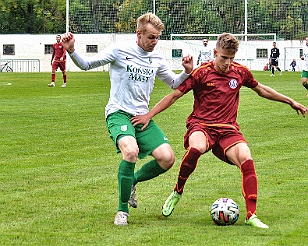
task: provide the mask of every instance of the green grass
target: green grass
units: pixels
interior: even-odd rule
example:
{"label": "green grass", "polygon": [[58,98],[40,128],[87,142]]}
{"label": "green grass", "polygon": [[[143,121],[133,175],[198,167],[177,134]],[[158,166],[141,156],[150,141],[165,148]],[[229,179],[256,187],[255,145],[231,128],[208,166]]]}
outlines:
{"label": "green grass", "polygon": [[[271,229],[265,230],[248,227],[244,224],[245,205],[241,193],[241,176],[239,170],[218,160],[210,153],[204,155],[200,158],[198,167],[187,183],[183,197],[171,217],[165,218],[161,215],[161,206],[172,190],[175,183],[181,158],[184,153],[183,144],[183,135],[185,131],[185,119],[191,110],[193,99],[191,93],[183,97],[170,108],[154,118],[169,137],[176,156],[176,162],[171,170],[155,179],[139,184],[137,192],[140,207],[130,210],[129,227],[117,227],[113,225],[113,219],[117,209],[118,198],[117,189],[117,171],[121,156],[117,155],[105,125],[104,109],[109,97],[109,78],[107,73],[89,72],[68,72],[68,88],[61,88],[61,73],[57,74],[57,87],[53,88],[46,87],[50,79],[50,73],[0,73],[0,117],[1,127],[0,150],[0,245],[186,245],[304,245],[308,238],[307,228],[308,224],[307,195],[307,153],[308,139],[307,130],[308,122],[287,105],[260,98],[250,89],[242,88],[238,121],[244,134],[248,141],[254,158],[259,181],[258,215]],[[254,72],[256,79],[308,106],[305,89],[301,85],[299,72],[286,72],[281,76],[270,77],[268,72]],[[209,215],[209,207],[218,197],[230,197],[239,204],[241,212],[239,220],[235,225],[227,227],[215,226]],[[158,80],[150,101],[152,106],[171,91]],[[144,161],[137,161],[137,168],[141,166]]]}

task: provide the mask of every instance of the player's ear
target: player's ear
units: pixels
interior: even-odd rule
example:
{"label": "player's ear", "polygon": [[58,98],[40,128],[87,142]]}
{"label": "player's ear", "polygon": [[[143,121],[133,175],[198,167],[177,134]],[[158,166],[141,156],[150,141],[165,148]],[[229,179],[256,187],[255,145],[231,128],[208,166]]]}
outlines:
{"label": "player's ear", "polygon": [[218,53],[217,49],[214,49],[214,57],[218,56],[217,55],[217,51]]}

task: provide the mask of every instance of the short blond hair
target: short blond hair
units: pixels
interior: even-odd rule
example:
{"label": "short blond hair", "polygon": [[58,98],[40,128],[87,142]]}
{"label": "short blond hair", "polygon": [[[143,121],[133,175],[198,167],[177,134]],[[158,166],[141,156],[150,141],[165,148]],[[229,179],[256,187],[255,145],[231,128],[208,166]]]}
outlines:
{"label": "short blond hair", "polygon": [[162,21],[161,21],[159,17],[154,14],[150,12],[149,12],[145,14],[144,14],[137,19],[137,29],[141,31],[141,32],[145,32],[146,30],[147,24],[149,23],[153,25],[155,27],[160,31],[163,31],[164,29],[164,25]]}
{"label": "short blond hair", "polygon": [[226,50],[230,52],[237,52],[239,47],[239,42],[236,37],[229,33],[223,33],[218,37],[216,45],[216,49],[222,49]]}

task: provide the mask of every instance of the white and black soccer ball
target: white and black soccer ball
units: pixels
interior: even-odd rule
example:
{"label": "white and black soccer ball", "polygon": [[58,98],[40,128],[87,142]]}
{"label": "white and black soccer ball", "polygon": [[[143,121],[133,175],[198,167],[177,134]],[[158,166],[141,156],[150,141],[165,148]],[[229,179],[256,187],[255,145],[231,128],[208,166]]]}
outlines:
{"label": "white and black soccer ball", "polygon": [[210,210],[210,214],[214,222],[218,225],[222,226],[231,225],[235,223],[238,220],[239,216],[239,207],[232,199],[228,198],[218,198],[213,204]]}

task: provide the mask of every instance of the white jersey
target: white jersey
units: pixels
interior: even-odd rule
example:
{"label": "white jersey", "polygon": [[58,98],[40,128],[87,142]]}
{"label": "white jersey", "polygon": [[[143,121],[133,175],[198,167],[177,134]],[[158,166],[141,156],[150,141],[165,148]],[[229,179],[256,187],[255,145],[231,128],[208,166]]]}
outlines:
{"label": "white jersey", "polygon": [[213,58],[212,53],[212,49],[207,46],[204,46],[199,52],[198,59],[201,65],[203,62],[207,62],[212,60]]}
{"label": "white jersey", "polygon": [[305,44],[303,48],[304,63],[304,65],[303,70],[308,71],[308,46]]}
{"label": "white jersey", "polygon": [[190,76],[183,71],[181,74],[175,74],[169,67],[165,59],[158,53],[154,51],[150,52],[145,51],[134,42],[125,42],[121,43],[116,43],[109,46],[101,53],[91,58],[83,57],[75,51],[69,55],[77,66],[83,70],[87,70],[101,66],[110,63],[110,79],[111,83],[110,96],[105,112],[106,117],[110,114],[118,110],[124,111],[132,115],[142,115],[148,113],[149,109],[148,107],[150,99],[150,95],[154,86],[155,76],[156,76],[171,88],[174,89],[178,87],[183,81]]}

